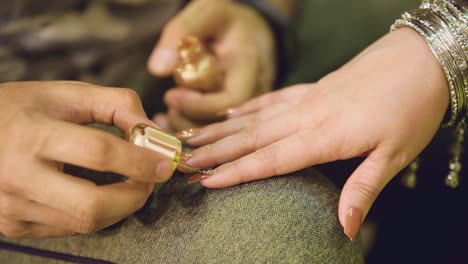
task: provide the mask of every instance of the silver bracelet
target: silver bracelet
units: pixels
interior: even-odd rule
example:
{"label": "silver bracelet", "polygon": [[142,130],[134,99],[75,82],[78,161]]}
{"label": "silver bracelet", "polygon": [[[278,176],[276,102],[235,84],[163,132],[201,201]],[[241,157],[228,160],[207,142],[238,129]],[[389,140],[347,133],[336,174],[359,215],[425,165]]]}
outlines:
{"label": "silver bracelet", "polygon": [[450,91],[450,103],[451,107],[450,112],[442,127],[449,127],[453,126],[466,116],[468,108],[468,26],[466,22],[468,15],[466,11],[468,8],[466,2],[460,1],[439,1],[441,0],[429,1],[425,0],[421,5],[420,8],[403,14],[402,19],[398,19],[391,27],[391,31],[401,27],[410,27],[424,37],[436,57],[440,63],[447,81]]}
{"label": "silver bracelet", "polygon": [[[465,118],[468,114],[468,8],[468,2],[463,0],[423,0],[419,8],[403,14],[401,19],[396,20],[391,27],[390,32],[402,27],[407,27],[411,28],[417,32],[425,39],[441,66],[448,84],[450,93],[450,107],[442,127],[449,127],[456,126],[454,136],[455,140],[451,148],[451,159],[449,165],[449,172],[445,179],[446,185],[454,188],[459,185],[459,174],[461,170],[460,158],[463,150],[463,143],[466,124]],[[419,165],[419,158],[408,167],[410,172],[403,176],[402,182],[410,183],[413,188],[416,182],[415,173]]]}

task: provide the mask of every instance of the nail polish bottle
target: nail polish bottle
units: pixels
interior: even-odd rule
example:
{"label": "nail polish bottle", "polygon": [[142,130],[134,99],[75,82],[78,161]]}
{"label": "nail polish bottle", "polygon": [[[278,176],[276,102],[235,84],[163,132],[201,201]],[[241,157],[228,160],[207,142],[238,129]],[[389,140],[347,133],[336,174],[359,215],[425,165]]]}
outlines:
{"label": "nail polish bottle", "polygon": [[206,169],[201,169],[195,168],[185,163],[181,160],[182,152],[182,145],[181,141],[174,136],[163,131],[157,128],[149,126],[145,124],[138,124],[132,128],[129,137],[129,141],[135,145],[149,149],[159,153],[167,157],[172,160],[174,170],[175,168],[179,169],[184,172],[190,173],[213,174],[212,170]]}
{"label": "nail polish bottle", "polygon": [[217,60],[213,54],[211,54],[198,38],[191,36],[182,39],[178,46],[178,50],[180,58],[180,62],[173,74],[175,82],[180,86],[205,91],[212,91],[219,87],[219,83],[221,75],[221,69]]}

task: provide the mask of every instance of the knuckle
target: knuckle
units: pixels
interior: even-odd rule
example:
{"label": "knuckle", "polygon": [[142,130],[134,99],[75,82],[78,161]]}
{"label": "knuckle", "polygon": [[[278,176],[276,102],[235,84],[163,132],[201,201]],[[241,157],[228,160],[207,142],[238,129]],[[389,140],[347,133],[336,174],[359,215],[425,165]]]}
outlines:
{"label": "knuckle", "polygon": [[[241,171],[242,167],[240,160],[236,160],[234,161],[233,161],[224,165],[223,165],[225,170],[236,171]],[[234,174],[234,178],[236,179],[236,184],[239,184],[244,182],[248,182],[248,179],[250,175],[248,175],[248,173],[243,172],[245,173],[238,173]]]}
{"label": "knuckle", "polygon": [[267,148],[263,148],[257,151],[256,152],[258,157],[260,161],[264,161],[271,162],[272,165],[276,164],[277,156],[276,151],[271,147],[265,147]]}
{"label": "knuckle", "polygon": [[155,168],[154,164],[147,162],[145,162],[149,165],[146,166],[142,164],[145,163],[140,160],[141,161],[137,163],[139,164],[133,166],[129,166],[128,170],[128,174],[130,174],[125,176],[127,176],[141,178],[150,179],[154,178],[154,170],[150,169],[151,168]]}
{"label": "knuckle", "polygon": [[260,122],[260,117],[258,112],[257,112],[250,114],[247,121],[247,127],[257,127]]}
{"label": "knuckle", "polygon": [[106,136],[102,135],[103,136],[97,136],[94,141],[88,146],[90,155],[91,162],[93,166],[102,169],[106,169],[111,166],[112,158],[110,158],[114,151],[115,145]]}
{"label": "knuckle", "polygon": [[83,234],[90,234],[96,231],[97,225],[95,214],[92,210],[88,209],[89,210],[84,211],[83,216],[80,218],[77,232]]}
{"label": "knuckle", "polygon": [[94,86],[92,84],[80,81],[66,80],[64,81],[58,81],[57,86],[59,86],[63,88],[67,88],[74,87],[80,88]]}
{"label": "knuckle", "polygon": [[400,152],[390,156],[388,159],[389,159],[389,164],[393,164],[394,167],[400,169],[401,169],[408,165],[412,160],[406,152]]}
{"label": "knuckle", "polygon": [[128,88],[118,88],[120,91],[122,99],[121,97],[121,99],[124,105],[131,107],[140,106],[141,103],[140,98],[136,91],[132,89]]}
{"label": "knuckle", "polygon": [[[24,175],[19,174],[11,176],[13,169],[8,169],[10,168],[8,165],[4,166],[0,164],[0,189],[5,192],[15,194],[20,196],[25,194],[24,191],[25,190],[24,185],[26,181],[27,183],[27,179],[25,179]],[[9,204],[5,206],[9,207],[7,208],[13,207],[13,209],[15,205],[10,203],[11,202],[6,202]],[[7,209],[6,207],[5,210]]]}
{"label": "knuckle", "polygon": [[265,162],[272,165],[269,167],[271,170],[271,174],[275,176],[279,174],[279,170],[280,170],[278,163],[277,154],[276,150],[272,147],[268,147],[261,149],[256,152],[260,162]]}
{"label": "knuckle", "polygon": [[98,226],[97,222],[99,209],[99,204],[98,199],[94,198],[88,198],[88,200],[80,203],[80,208],[77,209],[78,219],[78,228],[76,231],[83,234],[88,234],[92,233],[96,231]]}
{"label": "knuckle", "polygon": [[353,191],[357,192],[366,201],[370,203],[373,203],[379,194],[380,192],[378,188],[374,187],[374,186],[362,181],[355,181],[351,183],[350,189]]}
{"label": "knuckle", "polygon": [[214,143],[206,145],[200,150],[202,150],[200,154],[200,156],[208,156],[210,157],[214,155],[215,153],[215,144],[217,143]]}
{"label": "knuckle", "polygon": [[30,131],[31,124],[34,124],[35,121],[37,121],[38,115],[28,109],[24,109],[17,112],[7,121],[6,126],[6,131],[5,131],[8,136],[8,142],[17,142],[17,140],[24,140],[24,135]]}
{"label": "knuckle", "polygon": [[27,237],[28,233],[28,229],[26,225],[22,225],[19,223],[15,222],[11,222],[9,223],[3,223],[1,227],[0,228],[1,233],[5,236],[11,238],[20,238]]}
{"label": "knuckle", "polygon": [[6,195],[2,195],[0,198],[0,212],[2,216],[6,217],[11,219],[11,218],[15,219],[19,217],[19,212],[17,204],[15,201],[8,196]]}
{"label": "knuckle", "polygon": [[246,128],[242,131],[240,141],[242,146],[247,149],[252,150],[256,149],[258,145],[258,133],[256,127],[257,126],[251,126]]}

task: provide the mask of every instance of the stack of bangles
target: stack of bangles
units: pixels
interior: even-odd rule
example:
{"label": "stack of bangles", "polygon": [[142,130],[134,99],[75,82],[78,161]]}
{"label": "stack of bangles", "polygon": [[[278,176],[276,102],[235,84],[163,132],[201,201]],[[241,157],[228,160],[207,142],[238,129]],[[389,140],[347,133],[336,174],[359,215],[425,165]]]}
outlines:
{"label": "stack of bangles", "polygon": [[[460,158],[462,153],[466,117],[468,109],[468,1],[464,0],[424,0],[421,4],[419,8],[403,14],[401,19],[399,19],[391,26],[391,32],[402,27],[407,27],[411,28],[420,34],[424,38],[438,60],[442,68],[450,90],[450,108],[441,127],[456,127],[455,132],[455,140],[451,150],[451,159],[449,165],[449,172],[444,182],[453,189],[459,185],[459,174],[461,170]],[[406,179],[408,187],[415,184],[415,179]],[[418,159],[409,168],[417,169]],[[407,174],[407,177],[416,177],[412,174]]]}

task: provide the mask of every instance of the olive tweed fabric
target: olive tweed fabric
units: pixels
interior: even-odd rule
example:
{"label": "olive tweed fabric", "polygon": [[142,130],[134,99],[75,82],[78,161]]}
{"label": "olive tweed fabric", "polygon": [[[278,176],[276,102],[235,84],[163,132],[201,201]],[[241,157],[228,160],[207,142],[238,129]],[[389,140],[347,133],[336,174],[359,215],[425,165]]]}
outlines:
{"label": "olive tweed fabric", "polygon": [[[359,240],[352,242],[344,235],[337,218],[337,207],[339,192],[327,179],[314,170],[310,169],[289,175],[245,184],[225,189],[206,189],[199,185],[187,185],[183,175],[176,175],[170,181],[159,188],[143,209],[121,223],[92,235],[80,235],[66,238],[50,239],[13,239],[1,238],[2,241],[58,252],[87,257],[118,263],[358,263],[364,262]],[[0,263],[36,263],[37,257],[0,250]],[[54,263],[53,260],[43,258],[40,263]]]}

